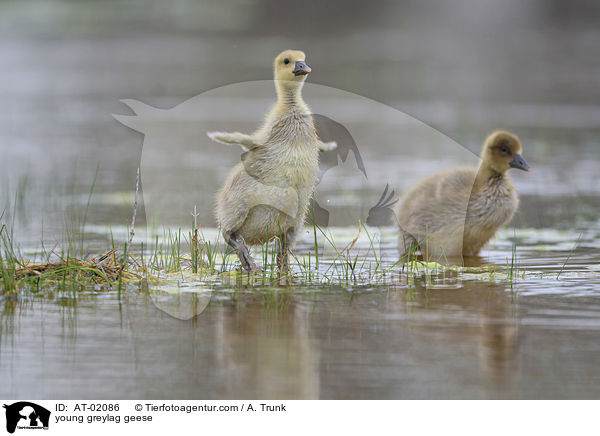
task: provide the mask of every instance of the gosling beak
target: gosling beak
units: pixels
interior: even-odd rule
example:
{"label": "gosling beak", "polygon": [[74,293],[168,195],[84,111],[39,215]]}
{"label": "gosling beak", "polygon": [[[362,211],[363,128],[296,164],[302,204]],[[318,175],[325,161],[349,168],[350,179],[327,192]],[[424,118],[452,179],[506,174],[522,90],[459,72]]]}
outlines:
{"label": "gosling beak", "polygon": [[312,69],[303,61],[296,61],[295,63],[295,67],[293,71],[294,76],[306,75],[312,71]]}
{"label": "gosling beak", "polygon": [[528,163],[526,161],[520,154],[516,154],[513,160],[509,163],[510,167],[520,169],[526,171],[530,171],[530,167]]}

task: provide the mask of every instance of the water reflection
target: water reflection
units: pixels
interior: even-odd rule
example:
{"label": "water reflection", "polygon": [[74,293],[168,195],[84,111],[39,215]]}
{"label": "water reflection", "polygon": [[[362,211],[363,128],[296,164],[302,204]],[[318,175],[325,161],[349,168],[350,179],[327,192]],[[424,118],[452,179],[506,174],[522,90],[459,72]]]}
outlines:
{"label": "water reflection", "polygon": [[147,304],[144,296],[135,295],[127,304],[127,316],[130,321],[131,336],[139,388],[144,397],[157,397],[176,389],[175,397],[194,398],[313,398],[319,397],[319,381],[316,375],[319,354],[308,334],[309,324],[307,307],[298,304],[291,293],[258,294],[242,294],[231,297],[213,297],[209,306],[200,316],[190,321],[182,321],[166,316],[159,310]]}
{"label": "water reflection", "polygon": [[[511,396],[510,386],[514,379],[517,358],[519,354],[518,306],[513,302],[503,286],[473,283],[464,288],[428,290],[421,286],[409,291],[403,290],[391,291],[374,301],[372,295],[364,294],[353,299],[352,306],[356,308],[355,316],[349,319],[346,313],[333,319],[330,332],[344,330],[344,326],[351,322],[349,346],[361,357],[352,369],[361,368],[366,379],[352,379],[352,372],[339,371],[352,363],[346,350],[328,356],[329,362],[323,375],[327,378],[347,377],[343,383],[333,384],[328,380],[326,392],[336,398],[370,398],[376,385],[377,397],[392,398],[498,398]],[[363,308],[374,305],[371,315]],[[362,387],[357,391],[356,384]]]}
{"label": "water reflection", "polygon": [[[584,381],[598,375],[597,365],[583,359],[597,339],[587,331],[590,323],[579,324],[576,305],[567,311],[550,302],[554,315],[573,333],[547,336],[545,316],[531,315],[531,309],[539,306],[539,297],[521,297],[499,284],[474,282],[459,286],[428,288],[420,281],[412,288],[392,286],[384,290],[356,289],[352,291],[335,288],[322,293],[314,289],[216,290],[203,314],[189,321],[178,320],[155,307],[148,293],[128,291],[119,302],[115,294],[98,294],[81,297],[76,305],[68,297],[50,302],[44,299],[3,300],[0,327],[0,376],[7,381],[0,390],[4,397],[55,398],[373,398],[548,398],[589,397],[598,394],[598,387]],[[583,378],[572,378],[573,366],[561,359],[546,359],[549,348],[571,356]]]}
{"label": "water reflection", "polygon": [[217,344],[216,363],[228,373],[226,378],[231,380],[222,395],[236,399],[239,394],[239,388],[247,389],[249,396],[271,398],[319,398],[319,347],[310,334],[310,308],[299,303],[292,293],[285,292],[272,295],[254,296],[246,296],[235,304],[219,306],[216,339]]}

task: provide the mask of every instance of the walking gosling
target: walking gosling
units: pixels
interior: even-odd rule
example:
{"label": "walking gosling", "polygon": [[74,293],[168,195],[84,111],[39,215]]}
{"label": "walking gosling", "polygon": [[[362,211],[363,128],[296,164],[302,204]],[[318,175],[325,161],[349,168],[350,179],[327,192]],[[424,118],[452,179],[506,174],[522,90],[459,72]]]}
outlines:
{"label": "walking gosling", "polygon": [[216,216],[226,242],[237,252],[243,269],[253,271],[258,269],[249,252],[247,245],[257,245],[278,237],[278,264],[281,271],[287,271],[287,250],[295,241],[298,231],[302,228],[310,199],[316,183],[319,167],[319,149],[334,149],[335,143],[324,144],[317,136],[310,110],[302,99],[301,90],[306,77],[312,70],[305,62],[305,55],[302,51],[286,50],[276,57],[274,63],[274,76],[278,100],[271,109],[261,127],[251,135],[240,133],[211,132],[207,135],[216,142],[240,145],[246,151],[242,156],[242,162],[234,167],[217,195]]}
{"label": "walking gosling", "polygon": [[519,197],[506,172],[510,167],[528,171],[530,167],[521,155],[522,147],[518,138],[509,132],[498,130],[488,136],[483,146],[479,168],[460,168],[435,174],[423,180],[406,192],[397,204],[394,211],[397,218],[400,232],[399,239],[399,249],[401,257],[414,253],[418,249],[425,258],[443,260],[448,257],[477,255],[481,249],[494,235],[499,228],[510,221],[518,208]]}

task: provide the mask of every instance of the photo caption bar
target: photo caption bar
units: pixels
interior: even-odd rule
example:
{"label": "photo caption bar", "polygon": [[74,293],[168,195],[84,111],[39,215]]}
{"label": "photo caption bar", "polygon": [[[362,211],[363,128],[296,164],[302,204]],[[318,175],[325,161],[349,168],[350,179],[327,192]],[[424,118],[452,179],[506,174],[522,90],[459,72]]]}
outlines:
{"label": "photo caption bar", "polygon": [[[485,401],[340,401],[294,400],[286,401],[262,400],[228,401],[214,400],[159,400],[95,401],[1,400],[5,410],[2,424],[4,434],[28,435],[34,430],[45,430],[44,435],[89,435],[129,435],[149,431],[153,434],[160,431],[187,431],[191,429],[228,434],[234,431],[241,431],[245,434],[280,435],[283,429],[290,435],[311,433],[359,434],[363,435],[395,426],[405,432],[422,434],[469,435],[480,435],[483,428],[488,435],[505,435],[509,432],[540,434],[543,430],[545,435],[586,434],[593,428],[598,401]],[[498,419],[498,416],[511,416],[510,420]]]}

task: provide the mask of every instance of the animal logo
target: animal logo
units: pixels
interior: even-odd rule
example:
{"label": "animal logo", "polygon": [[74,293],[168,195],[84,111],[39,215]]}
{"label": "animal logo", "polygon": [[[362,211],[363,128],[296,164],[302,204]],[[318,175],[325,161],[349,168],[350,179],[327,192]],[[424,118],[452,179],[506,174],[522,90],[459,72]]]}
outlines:
{"label": "animal logo", "polygon": [[10,434],[14,433],[17,428],[30,429],[48,429],[51,412],[45,408],[32,402],[21,401],[8,405],[4,405],[6,417],[6,429]]}
{"label": "animal logo", "polygon": [[[313,210],[315,222],[321,227],[338,227],[357,226],[359,219],[377,227],[378,232],[387,225],[394,199],[390,187],[403,191],[432,171],[444,169],[452,165],[475,163],[478,157],[445,135],[415,118],[392,107],[346,91],[306,82],[302,92],[310,106],[318,136],[325,143],[336,142],[337,148],[321,151],[317,186],[307,214],[307,224],[312,224]],[[250,131],[274,102],[272,79],[232,84],[206,91],[172,107],[161,109],[132,99],[122,101],[135,113],[127,115],[112,115],[122,124],[144,135],[140,161],[140,177],[143,207],[140,212],[160,236],[161,227],[190,229],[190,212],[198,207],[197,222],[206,229],[216,228],[214,212],[215,196],[235,161],[245,163],[239,147],[226,147],[211,140],[206,133],[218,131]],[[296,204],[277,200],[291,197],[283,185],[284,191],[273,189],[272,206],[291,216],[295,214]],[[386,194],[377,202],[367,194],[387,185]]]}

